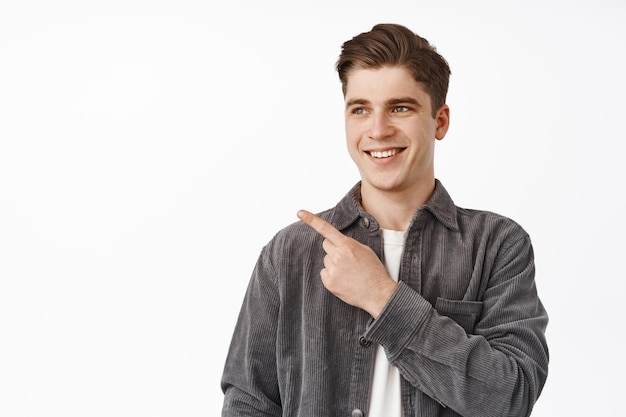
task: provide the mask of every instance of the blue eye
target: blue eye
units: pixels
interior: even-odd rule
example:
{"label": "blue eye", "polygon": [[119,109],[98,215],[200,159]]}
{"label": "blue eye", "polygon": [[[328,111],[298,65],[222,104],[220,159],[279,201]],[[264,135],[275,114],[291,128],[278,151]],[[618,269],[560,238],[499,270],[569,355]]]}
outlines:
{"label": "blue eye", "polygon": [[401,113],[408,112],[409,110],[409,108],[405,106],[396,106],[398,107],[394,107],[393,112],[397,113]]}
{"label": "blue eye", "polygon": [[366,113],[366,110],[363,108],[355,108],[352,112],[357,115],[362,115]]}

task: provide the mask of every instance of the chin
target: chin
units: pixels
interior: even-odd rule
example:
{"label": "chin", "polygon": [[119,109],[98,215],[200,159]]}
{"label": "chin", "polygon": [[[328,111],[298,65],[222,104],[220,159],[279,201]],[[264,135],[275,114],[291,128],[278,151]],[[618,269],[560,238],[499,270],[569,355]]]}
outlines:
{"label": "chin", "polygon": [[405,188],[402,184],[395,181],[390,180],[386,181],[378,180],[380,181],[371,181],[367,182],[369,187],[376,190],[384,192],[393,192],[400,191]]}

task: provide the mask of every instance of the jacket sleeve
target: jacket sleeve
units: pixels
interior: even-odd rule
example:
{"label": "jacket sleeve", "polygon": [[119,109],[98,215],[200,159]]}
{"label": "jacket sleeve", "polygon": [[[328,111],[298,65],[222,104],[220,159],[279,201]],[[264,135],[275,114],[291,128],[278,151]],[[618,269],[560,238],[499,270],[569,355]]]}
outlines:
{"label": "jacket sleeve", "polygon": [[252,274],[235,328],[221,381],[224,398],[222,417],[238,417],[251,416],[258,417],[283,416],[277,378],[276,357],[276,339],[279,298],[274,272],[269,261],[267,248],[264,248]]}
{"label": "jacket sleeve", "polygon": [[[544,333],[549,319],[537,295],[534,278],[534,260],[530,238],[526,235],[507,247],[500,249],[492,268],[481,300],[458,302],[459,318],[455,320],[441,313],[415,290],[401,281],[380,316],[370,324],[364,336],[379,343],[384,347],[389,360],[409,383],[443,405],[463,416],[499,417],[504,416],[528,416],[545,383],[548,367],[548,351]],[[464,324],[463,313],[477,316],[471,330]],[[437,300],[451,304],[453,300]]]}

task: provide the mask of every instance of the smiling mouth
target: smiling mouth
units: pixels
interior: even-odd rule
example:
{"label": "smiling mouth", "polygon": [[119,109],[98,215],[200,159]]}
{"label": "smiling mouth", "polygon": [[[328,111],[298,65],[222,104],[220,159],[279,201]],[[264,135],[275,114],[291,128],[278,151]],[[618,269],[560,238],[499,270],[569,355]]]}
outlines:
{"label": "smiling mouth", "polygon": [[396,155],[402,151],[404,149],[397,148],[383,151],[367,151],[368,154],[374,158],[381,159],[388,158]]}

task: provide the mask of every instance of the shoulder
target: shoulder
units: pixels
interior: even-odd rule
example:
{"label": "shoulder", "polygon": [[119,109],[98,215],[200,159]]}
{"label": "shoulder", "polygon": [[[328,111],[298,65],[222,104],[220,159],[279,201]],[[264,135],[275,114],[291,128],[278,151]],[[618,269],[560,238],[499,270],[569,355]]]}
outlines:
{"label": "shoulder", "polygon": [[507,216],[487,210],[472,209],[457,207],[457,219],[459,230],[463,235],[470,235],[478,238],[482,240],[489,240],[490,242],[499,246],[509,246],[523,240],[530,240],[528,233],[519,223]]}

